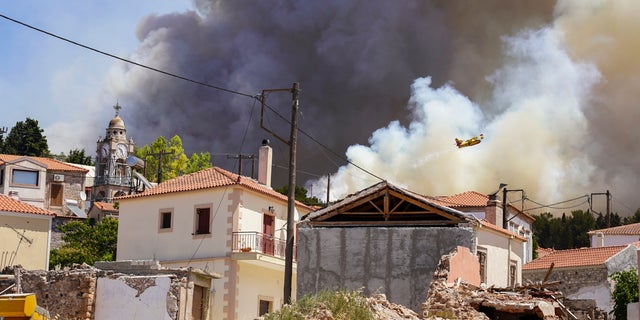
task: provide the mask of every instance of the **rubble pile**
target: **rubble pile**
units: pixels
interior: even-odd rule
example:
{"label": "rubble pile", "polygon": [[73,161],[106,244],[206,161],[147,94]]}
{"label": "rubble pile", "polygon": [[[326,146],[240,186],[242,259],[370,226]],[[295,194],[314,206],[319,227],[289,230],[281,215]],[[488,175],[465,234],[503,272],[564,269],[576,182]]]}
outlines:
{"label": "rubble pile", "polygon": [[441,260],[431,282],[427,300],[422,306],[421,310],[423,319],[472,319],[477,320],[520,317],[549,320],[558,319],[574,319],[575,317],[569,310],[564,307],[558,298],[560,293],[545,289],[545,285],[532,285],[506,289],[482,288],[459,280],[452,283],[447,281],[449,273],[449,260],[452,255],[445,255]]}
{"label": "rubble pile", "polygon": [[384,294],[375,294],[370,297],[366,298],[370,308],[374,315],[375,319],[379,320],[396,319],[400,319],[419,320],[420,318],[418,314],[412,310],[400,305],[389,302]]}

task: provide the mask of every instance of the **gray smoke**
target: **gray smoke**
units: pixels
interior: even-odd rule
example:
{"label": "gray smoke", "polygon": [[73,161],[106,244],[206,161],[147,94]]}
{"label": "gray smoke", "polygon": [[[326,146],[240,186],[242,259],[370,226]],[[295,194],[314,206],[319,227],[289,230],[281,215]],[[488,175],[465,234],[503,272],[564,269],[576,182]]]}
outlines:
{"label": "gray smoke", "polygon": [[[620,16],[627,17],[617,23],[637,23],[630,16],[634,10],[619,5],[604,3],[594,6],[587,2],[519,1],[288,1],[196,1],[197,11],[147,17],[136,30],[141,43],[132,60],[203,82],[253,95],[264,89],[289,88],[293,82],[300,82],[301,128],[339,154],[345,154],[349,146],[373,146],[372,133],[389,127],[410,128],[422,122],[416,111],[429,102],[417,100],[417,79],[429,77],[428,91],[446,88],[467,99],[480,116],[470,128],[448,119],[451,130],[427,128],[426,140],[452,145],[452,134],[478,134],[472,128],[492,130],[483,144],[491,145],[490,137],[502,137],[504,144],[517,144],[513,137],[500,131],[498,118],[505,118],[519,100],[517,89],[504,82],[525,79],[514,75],[526,56],[510,55],[507,50],[519,50],[508,39],[517,39],[527,30],[543,30],[546,26],[557,39],[555,50],[563,52],[578,65],[593,65],[603,76],[599,83],[590,75],[583,87],[592,91],[576,92],[577,105],[569,108],[584,121],[558,111],[565,130],[531,131],[525,137],[535,139],[536,134],[555,141],[571,130],[577,131],[579,149],[555,154],[562,165],[555,171],[589,167],[589,175],[563,174],[568,179],[548,190],[542,179],[555,179],[559,176],[537,177],[516,164],[523,158],[511,158],[499,163],[505,174],[480,174],[484,169],[496,173],[498,154],[489,168],[455,166],[437,172],[468,172],[454,182],[446,175],[423,169],[417,165],[440,159],[452,165],[460,163],[445,160],[454,153],[428,148],[408,154],[396,150],[406,161],[396,162],[391,154],[380,159],[387,162],[386,169],[368,168],[378,176],[404,184],[426,194],[444,194],[474,189],[481,192],[492,191],[500,181],[528,189],[528,196],[542,201],[574,196],[576,192],[600,192],[606,187],[622,197],[635,182],[635,168],[640,160],[631,139],[636,128],[630,123],[634,110],[629,98],[637,94],[630,83],[635,68],[624,69],[606,57],[624,52],[625,46],[638,42],[633,37],[623,38],[623,33],[634,28],[599,28],[596,21],[604,25]],[[147,144],[158,136],[180,135],[188,152],[209,151],[213,154],[232,153],[255,153],[262,138],[270,138],[276,152],[275,163],[286,166],[288,160],[287,147],[259,128],[259,107],[252,99],[174,79],[133,66],[122,66],[111,89],[120,100],[129,131],[139,144]],[[299,142],[298,167],[302,170],[320,175],[336,173],[345,163],[302,136]],[[286,93],[272,93],[268,100],[284,117],[290,116],[291,96]],[[427,172],[434,185],[421,186],[400,181],[418,169]],[[267,113],[267,124],[281,135],[288,136],[288,125],[272,113]],[[275,187],[286,183],[286,169],[276,170]],[[214,163],[232,170],[234,163],[216,155]],[[299,184],[318,177],[299,174]],[[545,118],[553,128],[555,119],[550,112]],[[509,88],[510,92],[501,94],[496,88]],[[618,58],[636,57],[632,51]],[[547,90],[566,90],[561,86]],[[541,59],[537,66],[546,67]]]}

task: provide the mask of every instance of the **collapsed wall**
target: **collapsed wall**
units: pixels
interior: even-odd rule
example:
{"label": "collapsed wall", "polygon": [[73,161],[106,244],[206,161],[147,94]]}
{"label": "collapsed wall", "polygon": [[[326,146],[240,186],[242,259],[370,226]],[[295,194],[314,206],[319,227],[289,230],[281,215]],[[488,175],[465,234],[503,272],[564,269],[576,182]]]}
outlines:
{"label": "collapsed wall", "polygon": [[[194,269],[162,269],[156,261],[122,261],[124,262],[96,263],[101,269],[84,264],[58,270],[46,271],[29,271],[17,268],[10,280],[14,284],[10,284],[8,278],[2,281],[0,290],[8,289],[6,293],[27,292],[36,294],[37,304],[47,310],[54,319],[77,320],[110,319],[177,319],[191,316],[193,288],[198,287],[210,289],[211,280],[221,276]],[[208,301],[203,295],[201,310],[209,311]]]}
{"label": "collapsed wall", "polygon": [[368,296],[378,293],[384,294],[390,302],[406,306],[415,311],[420,311],[420,305],[427,296],[428,285],[442,255],[448,253],[457,246],[472,247],[473,232],[472,228],[444,227],[352,227],[347,228],[331,227],[324,228],[320,227],[313,228],[302,226],[298,228],[297,265],[297,297],[328,290],[338,290],[342,289],[361,290]]}
{"label": "collapsed wall", "polygon": [[[471,283],[465,278],[479,272],[470,270],[468,265],[462,266],[454,265],[460,261],[468,261],[470,257],[475,257],[468,249],[460,247],[448,254],[442,257],[430,283],[427,301],[421,307],[423,319],[470,319],[474,320],[497,319],[542,319],[546,320],[563,319],[573,315],[555,298],[560,293],[540,290],[536,286],[499,289],[491,288],[485,289]],[[457,274],[456,279],[452,278],[452,270],[463,268],[467,268],[467,272]],[[469,256],[461,258],[457,255],[464,255]]]}

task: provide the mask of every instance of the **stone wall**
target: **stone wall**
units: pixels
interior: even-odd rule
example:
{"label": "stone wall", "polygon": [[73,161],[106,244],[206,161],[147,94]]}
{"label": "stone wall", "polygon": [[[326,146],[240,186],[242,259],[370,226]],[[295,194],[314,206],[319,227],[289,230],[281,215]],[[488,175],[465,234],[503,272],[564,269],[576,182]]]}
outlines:
{"label": "stone wall", "polygon": [[87,266],[78,268],[55,271],[25,271],[20,274],[20,282],[23,292],[35,293],[37,298],[38,305],[48,310],[52,317],[58,315],[61,319],[72,320],[88,320],[93,319],[93,315],[95,299],[97,274],[98,270]]}
{"label": "stone wall", "polygon": [[409,307],[415,311],[420,311],[420,306],[427,296],[427,292],[432,275],[442,255],[447,254],[458,246],[471,248],[474,235],[472,228],[446,227],[362,227],[340,228],[313,228],[303,225],[298,229],[297,297],[324,290],[348,289],[353,290],[362,289],[364,294],[384,293],[391,302]]}
{"label": "stone wall", "polygon": [[[19,270],[14,278],[9,275],[0,277],[0,290],[9,287],[12,281],[18,285],[6,293],[15,293],[18,287],[24,292],[35,293],[38,305],[48,310],[53,319],[78,320],[96,320],[97,311],[102,310],[99,319],[172,319],[179,319],[181,314],[190,316],[190,303],[194,284],[208,288],[212,278],[217,278],[221,276],[206,274],[200,270],[182,269],[161,269],[156,261],[126,261],[128,262],[96,263],[106,269],[100,269],[85,265],[77,265],[63,270],[43,271],[33,271]],[[117,267],[123,269],[127,274],[114,271]],[[209,310],[207,304],[204,311]]]}
{"label": "stone wall", "polygon": [[[610,288],[607,269],[605,265],[576,268],[559,268],[553,269],[547,282],[553,282],[558,281],[561,283],[556,287],[558,291],[562,292],[566,303],[579,315],[581,319],[587,319],[583,316],[593,314],[604,314],[604,319],[606,319],[606,314],[610,308]],[[547,270],[523,270],[523,281],[537,283],[542,281],[547,273]],[[573,304],[571,300],[577,300]]]}

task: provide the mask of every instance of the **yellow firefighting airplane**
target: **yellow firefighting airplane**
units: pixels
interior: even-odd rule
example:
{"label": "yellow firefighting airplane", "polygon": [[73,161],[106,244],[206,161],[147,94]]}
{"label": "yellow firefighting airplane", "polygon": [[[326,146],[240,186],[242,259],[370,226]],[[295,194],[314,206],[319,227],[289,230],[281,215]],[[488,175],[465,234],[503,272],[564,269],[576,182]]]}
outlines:
{"label": "yellow firefighting airplane", "polygon": [[455,138],[456,145],[458,148],[462,148],[472,146],[480,143],[483,138],[483,134],[478,135],[480,136],[476,136],[471,138],[467,140],[463,140]]}

